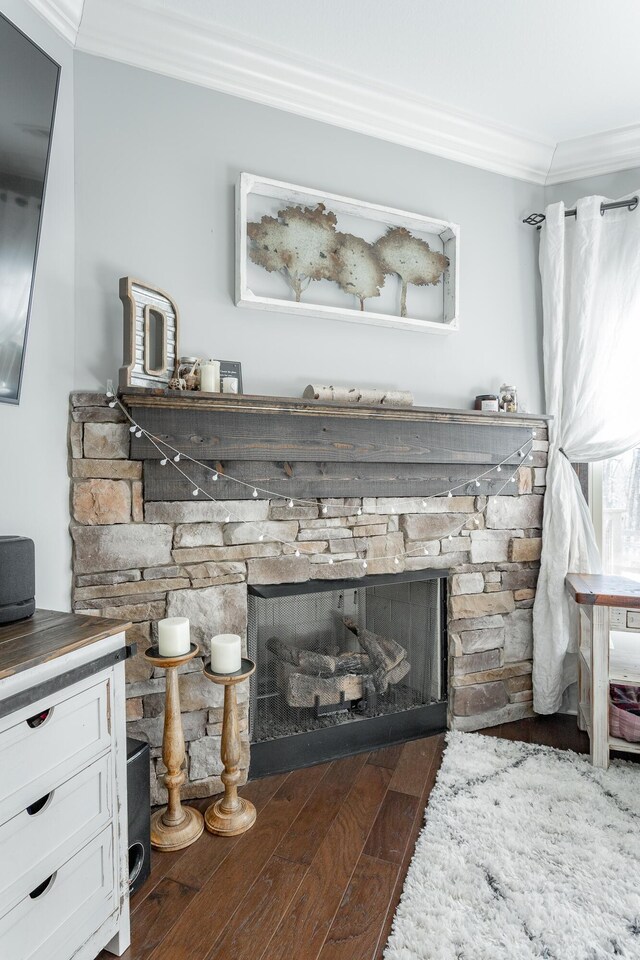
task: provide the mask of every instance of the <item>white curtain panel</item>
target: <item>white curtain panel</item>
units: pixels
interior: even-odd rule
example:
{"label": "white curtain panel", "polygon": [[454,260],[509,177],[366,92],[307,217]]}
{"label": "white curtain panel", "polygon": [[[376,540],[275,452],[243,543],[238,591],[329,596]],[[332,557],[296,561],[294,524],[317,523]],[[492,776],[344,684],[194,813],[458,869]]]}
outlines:
{"label": "white curtain panel", "polygon": [[543,354],[547,413],[552,415],[540,576],[534,608],[534,650],[533,673],[534,709],[541,714],[554,713],[560,708],[564,690],[576,680],[577,624],[566,596],[564,583],[567,572],[600,572],[600,561],[592,521],[571,462],[588,462],[608,459],[640,444],[640,206],[637,211],[613,210],[600,214],[605,197],[586,197],[577,203],[577,218],[565,218],[563,202],[549,205],[541,234],[540,261],[543,298]]}

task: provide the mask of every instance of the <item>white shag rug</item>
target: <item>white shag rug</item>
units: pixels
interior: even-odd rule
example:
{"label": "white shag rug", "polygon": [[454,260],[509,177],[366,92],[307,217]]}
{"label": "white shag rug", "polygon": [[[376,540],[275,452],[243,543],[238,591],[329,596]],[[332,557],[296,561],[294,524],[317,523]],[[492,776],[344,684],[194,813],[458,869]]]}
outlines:
{"label": "white shag rug", "polygon": [[640,765],[615,761],[606,772],[592,767],[588,759],[567,751],[470,734],[449,733],[442,765],[426,811],[426,824],[418,840],[383,960],[604,960],[611,957],[640,959]]}

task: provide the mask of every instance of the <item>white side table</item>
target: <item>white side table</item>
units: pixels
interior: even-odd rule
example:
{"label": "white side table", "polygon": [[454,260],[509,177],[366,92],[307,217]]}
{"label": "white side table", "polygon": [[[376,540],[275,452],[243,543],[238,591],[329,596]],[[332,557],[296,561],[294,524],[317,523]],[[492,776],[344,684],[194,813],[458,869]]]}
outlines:
{"label": "white side table", "polygon": [[565,581],[568,592],[579,608],[580,630],[578,661],[578,727],[589,734],[591,760],[594,766],[607,769],[611,750],[640,754],[640,744],[613,737],[609,734],[609,683],[640,684],[640,634],[633,640],[618,644],[611,651],[610,638],[610,608],[640,609],[640,582],[617,576],[582,574],[568,574]]}

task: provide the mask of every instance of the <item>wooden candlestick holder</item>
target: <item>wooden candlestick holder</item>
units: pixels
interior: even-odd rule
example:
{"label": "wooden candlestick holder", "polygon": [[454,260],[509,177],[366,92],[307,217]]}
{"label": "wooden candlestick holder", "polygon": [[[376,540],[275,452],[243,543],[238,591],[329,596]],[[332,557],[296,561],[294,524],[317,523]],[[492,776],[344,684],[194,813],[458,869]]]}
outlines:
{"label": "wooden candlestick holder", "polygon": [[224,768],[221,778],[225,788],[223,796],[212,803],[205,812],[205,825],[208,831],[216,835],[233,836],[243,833],[253,826],[256,819],[256,810],[253,804],[246,799],[238,796],[237,788],[241,777],[239,766],[241,747],[239,732],[236,685],[250,677],[255,670],[255,663],[244,657],[241,662],[241,669],[234,674],[219,674],[212,671],[210,663],[204,665],[204,675],[213,682],[224,685],[224,705],[221,748],[221,757]]}
{"label": "wooden candlestick holder", "polygon": [[191,844],[203,833],[204,823],[201,812],[189,806],[182,806],[180,793],[187,776],[183,767],[185,759],[185,745],[181,715],[178,679],[178,668],[201,653],[198,645],[191,643],[189,652],[181,656],[173,657],[162,657],[157,647],[152,647],[145,651],[145,658],[155,666],[166,670],[165,710],[162,755],[167,770],[164,780],[168,793],[168,805],[151,816],[151,844],[155,849],[165,851],[179,850]]}

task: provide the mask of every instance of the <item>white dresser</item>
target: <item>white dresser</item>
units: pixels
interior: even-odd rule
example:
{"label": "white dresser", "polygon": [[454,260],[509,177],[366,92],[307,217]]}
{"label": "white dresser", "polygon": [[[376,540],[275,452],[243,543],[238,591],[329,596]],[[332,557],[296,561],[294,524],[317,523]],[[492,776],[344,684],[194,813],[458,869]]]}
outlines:
{"label": "white dresser", "polygon": [[85,616],[39,611],[30,620],[0,628],[0,960],[94,960],[104,947],[119,956],[129,947],[129,882],[127,826],[125,700],[124,695],[125,623]]}

